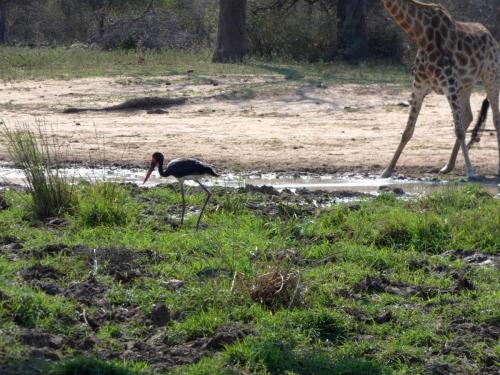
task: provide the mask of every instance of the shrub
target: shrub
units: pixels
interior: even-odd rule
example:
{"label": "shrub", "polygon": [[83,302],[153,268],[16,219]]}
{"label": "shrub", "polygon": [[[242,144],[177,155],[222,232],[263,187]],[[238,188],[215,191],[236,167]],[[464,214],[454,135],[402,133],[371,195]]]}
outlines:
{"label": "shrub", "polygon": [[54,375],[134,375],[144,373],[143,369],[140,365],[135,366],[114,361],[103,361],[90,357],[85,358],[77,358],[54,365],[49,374]]}
{"label": "shrub", "polygon": [[68,182],[61,164],[61,154],[56,144],[50,142],[49,138],[43,134],[39,126],[37,134],[27,126],[14,130],[10,129],[3,123],[0,134],[11,158],[21,169],[24,174],[29,192],[32,198],[33,209],[35,217],[42,219],[49,217],[59,216],[73,209],[75,204],[74,189]]}
{"label": "shrub", "polygon": [[99,182],[82,188],[79,193],[78,198],[79,204],[77,216],[84,225],[92,226],[103,225],[125,225],[134,221],[139,213],[139,206],[134,201],[127,190],[118,184],[106,182]]}
{"label": "shrub", "polygon": [[4,322],[12,320],[18,325],[25,328],[30,328],[47,329],[56,332],[68,332],[68,327],[67,322],[69,322],[75,314],[74,304],[66,299],[58,296],[49,296],[41,291],[35,291],[29,288],[25,288],[21,286],[9,292],[9,296],[7,302],[2,305],[0,311],[0,321]]}

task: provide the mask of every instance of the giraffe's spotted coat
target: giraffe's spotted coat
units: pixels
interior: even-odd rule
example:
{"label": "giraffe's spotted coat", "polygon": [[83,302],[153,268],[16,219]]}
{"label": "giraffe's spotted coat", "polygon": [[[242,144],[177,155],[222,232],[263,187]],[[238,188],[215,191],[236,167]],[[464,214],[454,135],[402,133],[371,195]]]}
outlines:
{"label": "giraffe's spotted coat", "polygon": [[412,0],[382,0],[386,9],[404,31],[417,43],[418,48],[414,72],[414,89],[410,116],[400,144],[391,162],[383,174],[390,177],[405,146],[412,137],[417,119],[424,99],[430,91],[446,95],[452,109],[457,140],[448,163],[441,171],[445,173],[453,170],[459,149],[462,148],[468,177],[472,177],[474,173],[465,142],[465,133],[473,119],[470,103],[470,95],[475,84],[480,81],[484,83],[489,101],[493,111],[493,118],[497,134],[499,153],[498,173],[500,176],[500,124],[499,101],[500,79],[500,48],[498,43],[487,29],[479,23],[463,22],[456,21],[443,6],[435,4],[426,4]]}

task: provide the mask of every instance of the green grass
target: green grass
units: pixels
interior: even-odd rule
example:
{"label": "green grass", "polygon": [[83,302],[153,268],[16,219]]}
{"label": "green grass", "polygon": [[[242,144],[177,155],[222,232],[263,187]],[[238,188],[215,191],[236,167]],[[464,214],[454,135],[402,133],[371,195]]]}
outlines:
{"label": "green grass", "polygon": [[[455,372],[478,374],[487,367],[498,365],[498,342],[493,333],[500,322],[500,291],[497,268],[466,263],[457,250],[500,255],[500,202],[477,187],[449,188],[422,198],[399,200],[389,193],[353,205],[339,205],[311,214],[297,206],[290,212],[282,211],[288,202],[274,202],[270,196],[217,189],[203,221],[207,224],[206,230],[194,231],[196,216],[192,211],[182,229],[168,224],[178,219],[180,196],[170,187],[139,189],[124,185],[101,184],[78,186],[79,208],[65,216],[69,225],[57,228],[34,226],[26,218],[31,212],[24,193],[9,189],[5,195],[13,207],[0,213],[0,363],[30,360],[31,349],[20,340],[23,331],[33,329],[67,338],[67,345],[51,350],[61,358],[53,364],[41,363],[54,374],[123,374],[160,373],[155,364],[129,347],[131,342],[154,346],[155,350],[196,351],[228,327],[242,331],[239,336],[202,353],[198,359],[164,367],[171,374],[424,374],[430,364],[448,365]],[[241,277],[250,282],[277,265],[301,275],[299,301],[290,308],[285,304],[270,309],[242,291]],[[93,292],[97,299],[88,306],[68,293],[77,283],[89,282],[91,275],[103,290]],[[169,306],[171,319],[165,327],[154,327],[148,319],[154,305],[161,302]],[[381,280],[392,287],[419,288],[425,292],[398,293],[366,286],[370,280]],[[58,278],[27,278],[25,272],[38,264],[56,271]],[[188,207],[200,208],[205,196],[198,190],[187,195]],[[47,295],[43,288],[47,283],[59,286],[64,292],[56,296]],[[95,343],[89,350],[70,344],[91,336]],[[254,211],[249,201],[274,205],[276,210]],[[8,237],[18,236],[21,250],[4,245]],[[172,279],[184,281],[179,290],[169,286]],[[461,274],[471,286],[458,287]],[[83,322],[82,311],[90,322],[97,322],[93,328]],[[137,270],[128,280],[125,273]],[[58,251],[46,246],[58,244]]]}
{"label": "green grass", "polygon": [[111,226],[118,225],[125,225],[135,220],[140,210],[139,205],[135,203],[126,190],[117,184],[103,182],[92,184],[81,189],[79,193],[78,200],[77,216],[80,220],[80,225],[94,227],[92,226],[103,225]]}
{"label": "green grass", "polygon": [[192,70],[191,76],[202,80],[207,76],[214,78],[232,75],[271,75],[284,77],[288,83],[303,83],[320,86],[324,82],[329,83],[340,82],[369,84],[373,83],[400,84],[408,86],[411,82],[411,77],[402,66],[395,65],[382,61],[370,61],[356,65],[350,65],[343,63],[307,63],[283,61],[266,62],[250,58],[243,64],[215,64],[211,62],[212,52],[208,50],[190,51],[147,51],[143,52],[127,51],[107,51],[55,48],[40,48],[10,47],[0,46],[0,80],[53,79],[65,79],[91,77],[121,76],[136,77],[142,80],[157,76],[183,75]]}
{"label": "green grass", "polygon": [[132,375],[139,374],[144,368],[138,364],[132,365],[115,361],[106,362],[90,357],[86,358],[78,358],[58,364],[51,369],[49,373],[51,375],[86,375],[90,374],[109,375]]}

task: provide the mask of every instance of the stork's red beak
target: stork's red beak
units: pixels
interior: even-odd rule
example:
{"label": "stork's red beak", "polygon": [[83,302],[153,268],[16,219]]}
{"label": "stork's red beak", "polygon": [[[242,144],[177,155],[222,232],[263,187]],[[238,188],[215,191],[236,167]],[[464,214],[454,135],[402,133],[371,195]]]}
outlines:
{"label": "stork's red beak", "polygon": [[156,158],[153,157],[150,167],[147,173],[143,182],[143,184],[147,182],[148,178],[149,179],[157,164],[157,162]]}

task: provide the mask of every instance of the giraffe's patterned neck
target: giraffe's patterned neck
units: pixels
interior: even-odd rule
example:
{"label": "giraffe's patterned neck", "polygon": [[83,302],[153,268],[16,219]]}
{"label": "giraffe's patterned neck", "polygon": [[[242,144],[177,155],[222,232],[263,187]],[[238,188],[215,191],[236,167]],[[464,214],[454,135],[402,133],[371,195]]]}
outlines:
{"label": "giraffe's patterned neck", "polygon": [[394,18],[396,22],[412,39],[416,41],[419,47],[424,49],[431,44],[435,44],[436,37],[446,37],[446,32],[438,33],[441,28],[445,29],[451,27],[451,18],[447,12],[440,6],[432,4],[426,4],[410,0],[382,0],[384,6],[390,15]]}

